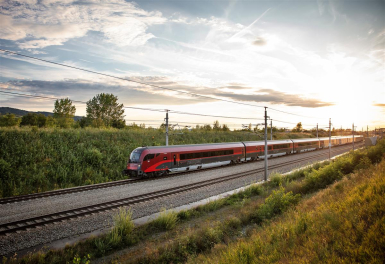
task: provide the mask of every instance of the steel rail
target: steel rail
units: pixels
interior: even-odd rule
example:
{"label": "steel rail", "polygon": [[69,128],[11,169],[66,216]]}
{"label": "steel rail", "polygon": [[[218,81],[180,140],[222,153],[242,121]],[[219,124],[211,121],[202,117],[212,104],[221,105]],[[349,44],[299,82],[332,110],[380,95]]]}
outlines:
{"label": "steel rail", "polygon": [[[224,176],[217,178],[189,184],[164,190],[149,193],[125,198],[102,203],[78,208],[49,214],[25,219],[7,223],[0,225],[0,235],[4,235],[15,232],[28,229],[46,225],[52,223],[65,221],[71,219],[115,209],[124,206],[131,206],[135,204],[148,201],[153,200],[167,196],[184,192],[223,182],[229,181],[234,179],[248,176],[263,172],[265,168],[259,168],[250,171]],[[313,159],[317,157],[329,155],[327,153],[320,153],[320,154],[280,163],[270,167],[270,169],[275,169],[286,166]]]}
{"label": "steel rail", "polygon": [[[199,172],[218,169],[220,167],[214,167],[210,168],[191,171],[180,173],[175,173],[168,176],[164,176],[151,178],[135,179],[136,178],[103,183],[75,187],[57,190],[54,190],[40,193],[36,193],[4,198],[0,199],[0,205],[3,204],[13,203],[30,200],[61,195],[80,192],[88,191],[98,189],[113,187],[135,183],[139,182],[148,181],[167,178],[170,177],[180,176],[188,174],[198,173]],[[296,155],[312,153],[314,151],[304,152],[296,153]],[[345,149],[342,147],[346,147],[346,145],[341,145],[343,146],[338,146],[338,150]],[[284,157],[286,156],[281,156],[275,157],[272,159]],[[263,160],[261,160],[255,160],[259,162]]]}

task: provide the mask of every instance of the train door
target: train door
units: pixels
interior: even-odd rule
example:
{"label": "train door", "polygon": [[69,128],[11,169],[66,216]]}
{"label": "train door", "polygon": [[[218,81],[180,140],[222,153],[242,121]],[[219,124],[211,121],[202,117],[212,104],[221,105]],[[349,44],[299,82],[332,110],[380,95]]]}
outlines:
{"label": "train door", "polygon": [[171,155],[172,167],[175,168],[179,167],[179,165],[178,154],[176,153],[171,153]]}

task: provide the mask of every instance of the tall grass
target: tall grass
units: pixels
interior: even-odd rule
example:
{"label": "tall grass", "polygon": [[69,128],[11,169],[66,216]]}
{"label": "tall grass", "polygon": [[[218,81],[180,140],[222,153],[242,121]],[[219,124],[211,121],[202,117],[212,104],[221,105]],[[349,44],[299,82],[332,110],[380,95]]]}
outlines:
{"label": "tall grass", "polygon": [[[118,180],[126,178],[121,172],[125,167],[130,154],[133,149],[141,146],[164,145],[164,131],[144,129],[140,130],[96,129],[33,129],[27,128],[0,128],[0,197],[5,197],[46,191],[50,190]],[[255,134],[241,132],[203,131],[192,132],[186,132],[182,135],[170,135],[170,144],[189,144],[226,142],[248,140],[259,140]]]}
{"label": "tall grass", "polygon": [[364,263],[384,263],[385,257],[385,159],[377,166],[373,166],[369,171],[362,170],[351,176],[335,184],[330,188],[305,201],[276,221],[265,224],[263,228],[256,230],[250,238],[241,240],[226,247],[220,247],[207,256],[202,256],[197,259],[191,259],[191,263],[221,263],[225,264],[250,263]]}
{"label": "tall grass", "polygon": [[[248,227],[260,227],[255,230],[263,230],[270,222],[274,223],[275,219],[287,211],[291,214],[293,206],[299,203],[300,195],[305,198],[309,194],[326,187],[324,178],[333,183],[338,181],[333,188],[329,188],[323,197],[329,197],[329,190],[335,191],[339,195],[347,190],[346,183],[353,183],[362,178],[360,174],[355,175],[347,174],[342,179],[339,173],[334,173],[334,181],[329,171],[330,167],[346,172],[350,170],[360,173],[365,173],[366,169],[362,169],[363,164],[372,167],[372,161],[376,162],[385,156],[385,139],[376,146],[363,151],[352,153],[329,164],[328,162],[309,167],[281,177],[278,189],[270,193],[275,187],[269,182],[262,185],[253,185],[245,190],[220,200],[213,201],[207,204],[188,210],[177,213],[172,213],[172,217],[166,217],[161,220],[162,224],[158,225],[156,220],[139,227],[131,229],[132,225],[116,224],[120,222],[126,223],[127,216],[126,212],[115,218],[115,226],[109,234],[96,238],[91,238],[83,242],[59,251],[51,251],[46,254],[38,253],[24,258],[23,263],[64,263],[73,259],[75,255],[82,256],[90,254],[92,258],[103,256],[122,248],[133,245],[150,237],[160,231],[174,229],[174,225],[221,209],[230,205],[232,214],[226,215],[219,221],[211,221],[207,224],[192,227],[188,222],[186,233],[178,229],[174,232],[164,234],[167,238],[167,243],[162,242],[160,246],[155,248],[146,248],[146,253],[140,252],[140,258],[131,261],[139,263],[176,263],[183,262],[201,253],[206,253],[216,247],[223,248],[223,244],[228,244],[233,239],[238,237]],[[296,242],[296,237],[289,237],[291,229],[284,228],[279,232],[274,234],[271,238],[272,243],[282,242],[292,244]],[[297,234],[303,234],[309,229],[308,214],[301,214],[292,230]],[[262,252],[258,240],[256,249],[246,246],[240,252],[230,253],[239,257],[243,261],[248,261],[254,251]],[[307,206],[302,206],[305,210],[314,209],[317,198],[312,198],[306,201]],[[326,213],[325,217],[330,220],[330,225],[339,226],[332,215]],[[376,167],[383,178],[384,176],[385,161]],[[368,187],[363,184],[358,190],[359,197]],[[375,191],[383,196],[384,188],[381,184]],[[203,259],[208,263],[220,261],[217,259]],[[330,199],[337,202],[341,199],[336,195]],[[382,201],[375,206],[385,207]],[[354,164],[351,169],[349,164],[352,160]],[[316,172],[317,177],[309,175]],[[172,240],[173,233],[178,236]],[[125,233],[121,230],[132,230]],[[371,209],[376,214],[375,207]],[[318,180],[324,184],[317,184]],[[271,262],[270,258],[265,262]],[[298,219],[294,216],[289,218]],[[280,249],[281,245],[275,248]]]}
{"label": "tall grass", "polygon": [[178,216],[176,212],[171,210],[167,210],[163,208],[160,213],[159,217],[152,221],[152,225],[156,228],[160,230],[169,230],[173,229],[176,225],[178,221]]}

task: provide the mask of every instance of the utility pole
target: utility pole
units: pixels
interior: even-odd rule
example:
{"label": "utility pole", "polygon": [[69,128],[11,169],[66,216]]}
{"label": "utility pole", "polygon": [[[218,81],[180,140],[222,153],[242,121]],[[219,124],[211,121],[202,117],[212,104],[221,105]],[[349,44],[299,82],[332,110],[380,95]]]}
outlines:
{"label": "utility pole", "polygon": [[318,122],[317,124],[317,139],[318,137]]}
{"label": "utility pole", "polygon": [[331,158],[331,118],[329,118],[329,161]]}
{"label": "utility pole", "polygon": [[354,143],[354,124],[353,122],[352,127],[353,141],[353,152],[355,148]]}
{"label": "utility pole", "polygon": [[267,117],[268,119],[267,112],[267,107],[263,107],[265,108],[265,113],[264,118],[265,122],[265,134],[264,139],[265,139],[264,156],[264,164],[265,170],[264,175],[264,179],[265,183],[267,181],[268,173],[268,163],[267,158],[268,154],[267,141]]}
{"label": "utility pole", "polygon": [[169,126],[169,122],[168,124],[169,119],[168,114],[169,110],[166,109],[166,119],[165,117],[166,125],[166,146],[168,146],[168,140]]}
{"label": "utility pole", "polygon": [[272,125],[272,119],[270,119],[271,121],[271,126],[270,124],[271,128],[271,140],[273,140],[273,136]]}
{"label": "utility pole", "polygon": [[368,126],[367,124],[367,137],[369,137]]}
{"label": "utility pole", "polygon": [[342,137],[342,124],[341,126],[340,134]]}

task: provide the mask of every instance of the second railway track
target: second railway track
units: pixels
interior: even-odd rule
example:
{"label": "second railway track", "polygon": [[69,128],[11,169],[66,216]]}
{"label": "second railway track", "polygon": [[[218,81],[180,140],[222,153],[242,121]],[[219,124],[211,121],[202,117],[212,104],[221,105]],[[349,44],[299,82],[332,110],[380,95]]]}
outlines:
{"label": "second railway track", "polygon": [[[0,225],[0,235],[8,234],[32,228],[39,227],[52,223],[55,223],[72,219],[101,212],[115,209],[124,206],[131,206],[139,203],[157,199],[167,196],[184,192],[232,180],[237,178],[244,177],[263,172],[265,168],[256,169],[240,173],[224,176],[217,178],[189,184],[181,186],[130,197],[125,198],[102,203],[54,213],[6,223]],[[272,170],[310,160],[314,159],[314,158],[327,155],[329,153],[320,153],[317,155],[312,155],[308,157],[304,157],[270,166],[269,169]]]}

